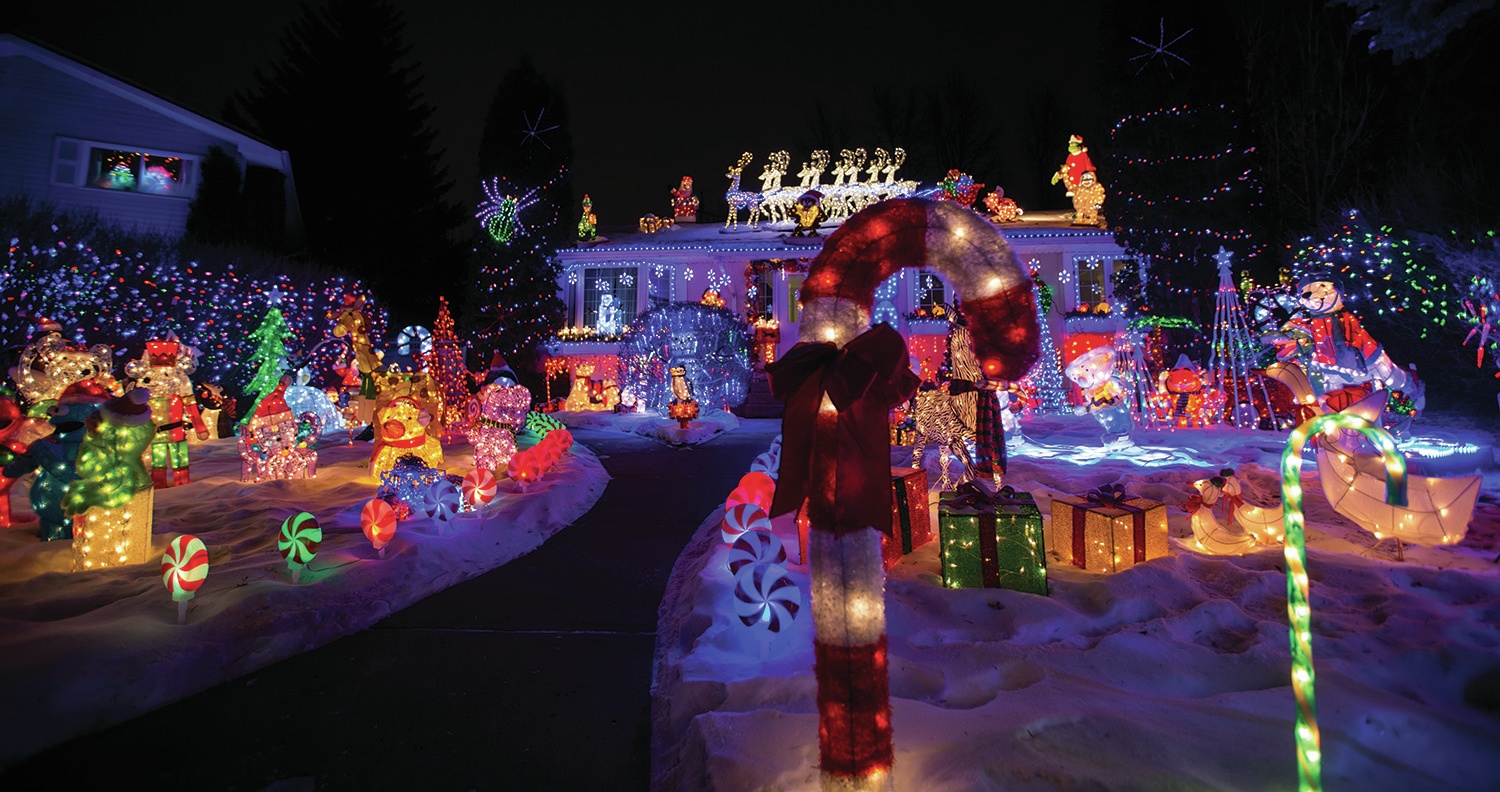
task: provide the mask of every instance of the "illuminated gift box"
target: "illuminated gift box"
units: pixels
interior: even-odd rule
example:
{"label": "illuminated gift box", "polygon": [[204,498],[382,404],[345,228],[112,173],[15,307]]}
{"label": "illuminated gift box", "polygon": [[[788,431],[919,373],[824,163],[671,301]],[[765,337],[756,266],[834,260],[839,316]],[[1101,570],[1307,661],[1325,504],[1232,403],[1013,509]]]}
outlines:
{"label": "illuminated gift box", "polygon": [[1166,507],[1162,503],[1142,498],[1127,498],[1119,484],[1090,492],[1086,497],[1059,497],[1052,500],[1050,525],[1047,531],[1047,549],[1057,553],[1063,561],[1085,569],[1107,572],[1116,572],[1150,559],[1169,555]]}
{"label": "illuminated gift box", "polygon": [[892,525],[883,542],[883,555],[886,568],[890,568],[903,556],[932,540],[928,504],[928,488],[926,471],[918,468],[891,467],[892,500]]}
{"label": "illuminated gift box", "polygon": [[949,588],[1002,588],[1044,595],[1048,594],[1042,517],[1032,495],[1006,487],[992,497],[969,482],[956,491],[940,493],[938,515],[942,584]]}

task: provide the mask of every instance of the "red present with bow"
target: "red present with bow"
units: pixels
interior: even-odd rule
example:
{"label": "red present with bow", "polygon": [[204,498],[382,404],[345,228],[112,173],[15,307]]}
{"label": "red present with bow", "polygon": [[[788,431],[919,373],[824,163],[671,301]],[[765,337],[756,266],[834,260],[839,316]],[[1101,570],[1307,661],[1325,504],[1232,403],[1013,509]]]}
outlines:
{"label": "red present with bow", "polygon": [[1062,561],[1086,569],[1107,572],[1118,572],[1150,559],[1169,555],[1166,507],[1161,502],[1127,496],[1122,485],[1114,484],[1091,491],[1083,497],[1057,497],[1052,500],[1051,521],[1046,530],[1048,551],[1057,554]]}

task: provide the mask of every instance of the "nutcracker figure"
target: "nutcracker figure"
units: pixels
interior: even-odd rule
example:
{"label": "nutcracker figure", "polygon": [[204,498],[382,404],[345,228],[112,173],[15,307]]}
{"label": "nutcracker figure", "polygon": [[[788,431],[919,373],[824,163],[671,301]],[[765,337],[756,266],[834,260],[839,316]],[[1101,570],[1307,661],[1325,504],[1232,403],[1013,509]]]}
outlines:
{"label": "nutcracker figure", "polygon": [[149,406],[156,433],[150,446],[151,476],[154,487],[159,489],[188,483],[190,479],[188,446],[185,425],[190,423],[199,440],[207,440],[209,434],[198,407],[189,376],[196,368],[197,351],[179,342],[175,335],[169,331],[164,338],[148,341],[142,358],[126,363],[125,372],[132,386],[146,389],[150,394]]}

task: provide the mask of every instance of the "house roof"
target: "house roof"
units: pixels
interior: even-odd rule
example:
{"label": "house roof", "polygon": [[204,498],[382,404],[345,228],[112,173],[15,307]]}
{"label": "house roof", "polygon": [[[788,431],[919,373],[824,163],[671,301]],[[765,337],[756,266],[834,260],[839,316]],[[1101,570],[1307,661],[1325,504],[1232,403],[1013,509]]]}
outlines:
{"label": "house roof", "polygon": [[[770,256],[803,257],[816,255],[832,228],[825,229],[821,238],[789,238],[787,224],[773,228],[763,224],[759,230],[750,230],[743,222],[737,231],[729,231],[717,222],[691,224],[679,224],[652,234],[641,232],[638,227],[620,226],[600,227],[600,240],[593,243],[579,243],[574,247],[559,249],[556,254],[563,259],[596,259],[617,254],[692,252],[736,253],[745,252],[765,253]],[[997,225],[1007,239],[1060,239],[1115,244],[1111,231],[1097,227],[1073,225],[1067,213],[1060,211],[1028,212],[1017,221]]]}
{"label": "house roof", "polygon": [[45,43],[23,34],[0,33],[0,57],[19,56],[28,58],[126,100],[158,113],[193,129],[234,144],[248,163],[271,168],[291,174],[288,153],[244,131],[202,114],[146,88]]}

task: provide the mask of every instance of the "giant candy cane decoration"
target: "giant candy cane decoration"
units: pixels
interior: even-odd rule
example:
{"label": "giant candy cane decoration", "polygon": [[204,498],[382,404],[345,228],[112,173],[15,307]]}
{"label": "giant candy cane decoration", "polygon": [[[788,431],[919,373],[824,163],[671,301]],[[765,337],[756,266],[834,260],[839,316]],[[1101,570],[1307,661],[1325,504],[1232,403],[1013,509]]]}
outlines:
{"label": "giant candy cane decoration", "polygon": [[773,393],[788,402],[782,469],[772,513],[783,514],[807,504],[819,714],[821,776],[824,790],[889,789],[893,755],[880,531],[875,527],[881,514],[889,515],[888,438],[885,416],[890,403],[909,396],[917,382],[907,369],[904,345],[887,325],[869,331],[875,287],[902,268],[928,266],[943,273],[962,297],[976,353],[988,378],[1021,379],[1037,359],[1039,334],[1030,279],[997,229],[978,215],[951,202],[901,198],[880,203],[854,215],[829,238],[804,279],[799,345],[770,368]]}

